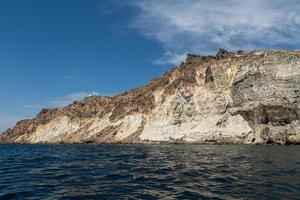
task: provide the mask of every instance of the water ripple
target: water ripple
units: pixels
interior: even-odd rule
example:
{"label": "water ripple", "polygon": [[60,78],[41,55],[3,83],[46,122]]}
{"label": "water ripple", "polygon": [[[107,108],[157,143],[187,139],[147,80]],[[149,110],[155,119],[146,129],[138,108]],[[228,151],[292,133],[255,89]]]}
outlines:
{"label": "water ripple", "polygon": [[299,199],[300,193],[300,146],[224,146],[202,145],[0,145],[0,199]]}

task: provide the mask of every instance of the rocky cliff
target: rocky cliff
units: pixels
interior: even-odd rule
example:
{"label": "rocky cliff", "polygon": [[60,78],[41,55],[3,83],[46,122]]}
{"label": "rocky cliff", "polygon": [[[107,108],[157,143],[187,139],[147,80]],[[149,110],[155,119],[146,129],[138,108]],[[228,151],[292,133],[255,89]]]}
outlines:
{"label": "rocky cliff", "polygon": [[262,144],[300,144],[300,97],[300,51],[255,51],[245,53],[241,51],[234,53],[221,50],[214,56],[203,56],[187,54],[186,62],[166,73],[163,77],[154,79],[146,85],[112,97],[96,96],[88,97],[81,101],[77,101],[63,108],[51,109],[43,109],[34,119],[19,121],[14,128],[8,130],[0,135],[0,142],[5,143],[153,143],[158,142],[173,143]]}

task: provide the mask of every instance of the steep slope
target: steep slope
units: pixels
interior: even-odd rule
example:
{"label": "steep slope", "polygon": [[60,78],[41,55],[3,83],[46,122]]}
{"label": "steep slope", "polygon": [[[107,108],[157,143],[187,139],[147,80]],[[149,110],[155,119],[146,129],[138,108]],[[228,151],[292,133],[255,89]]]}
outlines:
{"label": "steep slope", "polygon": [[300,112],[300,51],[256,51],[245,53],[241,51],[232,53],[221,49],[216,56],[201,56],[188,54],[186,62],[166,73],[163,77],[154,79],[148,84],[113,97],[94,96],[86,98],[82,101],[77,101],[64,108],[52,109],[43,109],[34,119],[19,121],[14,128],[9,129],[0,136],[0,142],[5,143],[139,143],[161,142],[168,143],[223,143],[246,144],[295,144],[300,143],[300,124],[299,120]]}

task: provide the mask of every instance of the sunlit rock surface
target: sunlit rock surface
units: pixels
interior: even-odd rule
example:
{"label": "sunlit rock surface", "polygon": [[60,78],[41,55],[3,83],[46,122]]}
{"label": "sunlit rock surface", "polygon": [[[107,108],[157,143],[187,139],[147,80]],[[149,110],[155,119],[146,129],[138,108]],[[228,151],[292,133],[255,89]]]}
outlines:
{"label": "sunlit rock surface", "polygon": [[300,110],[300,51],[266,51],[240,52],[234,53],[220,50],[216,56],[201,56],[188,54],[185,62],[166,73],[163,77],[154,79],[148,84],[113,97],[95,96],[88,97],[81,101],[77,101],[63,108],[53,109],[43,109],[34,119],[19,121],[14,128],[9,129],[0,136],[0,142],[5,143],[156,143],[160,142],[169,143],[256,144],[300,144],[300,124],[299,120]]}

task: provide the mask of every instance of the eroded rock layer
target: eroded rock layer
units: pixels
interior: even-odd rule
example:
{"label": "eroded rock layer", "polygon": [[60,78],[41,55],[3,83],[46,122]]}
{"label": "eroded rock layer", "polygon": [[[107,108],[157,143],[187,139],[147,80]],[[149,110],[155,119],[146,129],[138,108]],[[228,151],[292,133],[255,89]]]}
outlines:
{"label": "eroded rock layer", "polygon": [[73,103],[63,108],[51,109],[43,109],[34,119],[19,121],[14,128],[8,130],[0,135],[0,142],[5,143],[153,143],[157,142],[170,143],[182,143],[275,144],[300,144],[300,97],[300,51],[256,51],[244,53],[240,51],[236,53],[220,50],[216,56],[201,56],[188,54],[185,62],[166,73],[163,77],[154,79],[148,84],[113,97],[92,96]]}

